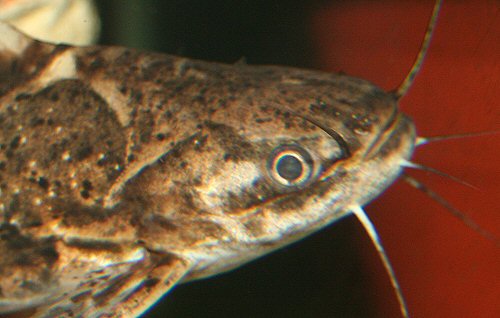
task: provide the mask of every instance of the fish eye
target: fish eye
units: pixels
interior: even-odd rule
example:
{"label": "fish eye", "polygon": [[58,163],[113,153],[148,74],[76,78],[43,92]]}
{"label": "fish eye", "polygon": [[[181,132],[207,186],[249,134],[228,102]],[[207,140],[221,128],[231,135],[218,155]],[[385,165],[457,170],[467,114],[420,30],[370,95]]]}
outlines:
{"label": "fish eye", "polygon": [[311,178],[313,170],[313,160],[307,151],[301,147],[294,145],[289,145],[285,146],[281,146],[275,149],[271,154],[268,161],[268,169],[272,178],[273,179],[282,185],[292,187],[300,186],[308,182]]}

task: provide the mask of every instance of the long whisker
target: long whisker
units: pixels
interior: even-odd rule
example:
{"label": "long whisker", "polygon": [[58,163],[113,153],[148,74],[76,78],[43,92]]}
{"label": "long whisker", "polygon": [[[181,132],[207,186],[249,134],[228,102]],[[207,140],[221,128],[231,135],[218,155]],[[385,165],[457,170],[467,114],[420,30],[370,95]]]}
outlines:
{"label": "long whisker", "polygon": [[463,180],[431,167],[426,166],[419,164],[406,160],[402,160],[401,162],[401,166],[408,168],[418,169],[421,170],[433,173],[442,177],[446,178],[455,182],[477,190],[479,190],[479,188]]}
{"label": "long whisker", "polygon": [[401,312],[403,317],[408,318],[409,316],[407,306],[404,297],[392,266],[387,255],[375,228],[370,220],[361,206],[354,206],[350,208],[353,213],[358,219],[363,226],[373,243],[376,248],[378,253],[389,276],[392,285],[395,291],[400,307]]}
{"label": "long whisker", "polygon": [[442,0],[438,0],[435,4],[430,21],[428,25],[426,33],[419,52],[411,69],[407,76],[394,93],[395,97],[399,100],[406,95],[413,83],[415,78],[419,71],[423,62],[429,47],[435,26],[436,26],[438,16],[442,2]]}
{"label": "long whisker", "polygon": [[406,182],[413,187],[421,191],[448,210],[452,215],[460,220],[467,226],[495,244],[498,247],[500,247],[500,242],[499,238],[492,233],[484,229],[471,218],[464,213],[459,210],[452,205],[445,199],[421,182],[408,175],[403,173],[401,177]]}
{"label": "long whisker", "polygon": [[500,134],[500,131],[487,131],[483,132],[471,133],[455,134],[438,136],[426,137],[417,137],[416,140],[415,145],[416,147],[427,144],[442,141],[467,138],[474,137],[478,137],[490,135],[495,135]]}

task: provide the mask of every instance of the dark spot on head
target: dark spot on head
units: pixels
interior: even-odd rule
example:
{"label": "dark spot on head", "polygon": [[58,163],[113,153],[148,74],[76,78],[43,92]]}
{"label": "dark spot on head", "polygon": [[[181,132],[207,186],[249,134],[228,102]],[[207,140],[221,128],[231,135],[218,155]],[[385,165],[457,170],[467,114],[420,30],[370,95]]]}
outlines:
{"label": "dark spot on head", "polygon": [[167,119],[171,119],[173,116],[172,112],[171,111],[167,111],[164,113],[164,117]]}
{"label": "dark spot on head", "polygon": [[194,178],[191,183],[192,183],[192,185],[196,186],[200,186],[202,183],[202,181],[200,177],[198,176]]}
{"label": "dark spot on head", "polygon": [[15,149],[18,148],[18,147],[20,143],[20,138],[21,140],[20,136],[16,135],[18,136],[16,136],[12,139],[10,143],[10,147],[11,149]]}
{"label": "dark spot on head", "polygon": [[122,85],[119,89],[120,93],[124,95],[126,94],[128,90],[126,86]]}
{"label": "dark spot on head", "polygon": [[89,199],[90,198],[90,194],[88,190],[84,190],[80,191],[80,193],[81,197],[85,199]]}
{"label": "dark spot on head", "polygon": [[15,98],[15,101],[21,101],[30,99],[32,95],[25,93],[20,93],[22,94],[18,94]]}
{"label": "dark spot on head", "polygon": [[45,122],[46,121],[42,118],[35,116],[31,118],[29,124],[31,127],[35,127],[43,125]]}
{"label": "dark spot on head", "polygon": [[223,98],[221,98],[220,100],[219,98],[217,105],[218,103],[218,108],[221,109],[223,109],[227,107],[227,100]]}
{"label": "dark spot on head", "polygon": [[82,183],[82,188],[83,186],[84,190],[88,190],[89,191],[93,189],[93,185],[92,184],[89,180],[85,179]]}
{"label": "dark spot on head", "polygon": [[148,288],[154,287],[156,285],[161,281],[159,279],[154,277],[150,277],[143,281],[143,285]]}
{"label": "dark spot on head", "polygon": [[20,195],[13,195],[8,207],[9,212],[11,212],[18,211],[20,207],[19,196]]}
{"label": "dark spot on head", "polygon": [[156,136],[157,140],[161,141],[165,140],[166,136],[166,135],[162,133],[158,133]]}
{"label": "dark spot on head", "polygon": [[91,71],[103,68],[103,67],[105,64],[104,59],[100,57],[98,57],[90,63],[90,69]]}
{"label": "dark spot on head", "polygon": [[118,253],[122,250],[121,246],[117,243],[106,241],[89,240],[81,239],[71,239],[66,242],[67,246],[77,247],[81,249],[92,250],[101,250],[110,252],[114,253]]}
{"label": "dark spot on head", "polygon": [[75,154],[75,156],[76,160],[80,161],[85,159],[92,155],[93,151],[93,147],[90,145],[85,145],[79,148],[78,148]]}
{"label": "dark spot on head", "polygon": [[259,124],[269,122],[273,121],[272,120],[271,118],[265,118],[267,119],[261,118],[257,118],[256,117],[255,122]]}
{"label": "dark spot on head", "polygon": [[5,153],[6,157],[9,159],[11,159],[14,155],[14,151],[12,149],[8,149]]}
{"label": "dark spot on head", "polygon": [[59,101],[59,94],[56,92],[53,93],[49,96],[51,97],[49,97],[52,102],[56,102]]}
{"label": "dark spot on head", "polygon": [[143,93],[139,91],[135,91],[135,89],[132,94],[133,94],[133,98],[136,102],[140,104],[141,102],[142,104],[143,94]]}
{"label": "dark spot on head", "polygon": [[49,187],[49,181],[47,179],[43,177],[39,177],[38,180],[38,185],[45,190],[47,190]]}
{"label": "dark spot on head", "polygon": [[[175,223],[168,219],[159,215],[155,214],[149,219],[151,223],[159,226],[163,229],[167,231],[175,231],[179,229],[179,228]],[[147,224],[149,223],[147,221],[144,225],[147,227],[151,226],[151,224]]]}
{"label": "dark spot on head", "polygon": [[59,253],[57,251],[54,246],[46,246],[40,249],[40,255],[45,259],[47,263],[53,263],[57,261],[59,257]]}

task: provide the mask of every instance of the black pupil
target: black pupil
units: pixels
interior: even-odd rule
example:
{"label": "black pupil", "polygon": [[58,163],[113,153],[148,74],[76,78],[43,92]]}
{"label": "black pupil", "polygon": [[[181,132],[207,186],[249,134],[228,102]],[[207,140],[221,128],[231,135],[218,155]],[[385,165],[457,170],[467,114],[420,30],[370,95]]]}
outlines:
{"label": "black pupil", "polygon": [[285,179],[289,181],[294,181],[302,175],[303,169],[301,161],[294,156],[290,155],[286,155],[279,159],[277,166],[277,171],[280,176]]}

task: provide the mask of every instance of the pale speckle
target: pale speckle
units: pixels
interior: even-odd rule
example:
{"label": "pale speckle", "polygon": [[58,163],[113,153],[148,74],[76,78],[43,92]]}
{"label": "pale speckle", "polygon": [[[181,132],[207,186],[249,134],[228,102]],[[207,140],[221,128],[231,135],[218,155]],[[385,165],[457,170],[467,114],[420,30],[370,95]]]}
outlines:
{"label": "pale speckle", "polygon": [[41,198],[35,198],[33,203],[34,203],[35,206],[39,206],[43,203],[42,202]]}
{"label": "pale speckle", "polygon": [[20,227],[20,223],[18,219],[16,218],[11,218],[9,221],[9,225],[14,226],[18,228]]}
{"label": "pale speckle", "polygon": [[107,156],[103,153],[101,153],[98,155],[98,159],[101,160],[105,159],[106,157]]}
{"label": "pale speckle", "polygon": [[2,202],[2,204],[0,204],[0,210],[1,212],[5,212],[5,206]]}
{"label": "pale speckle", "polygon": [[63,131],[63,127],[59,126],[58,126],[55,131],[57,134],[61,133]]}
{"label": "pale speckle", "polygon": [[24,137],[21,137],[20,142],[20,144],[24,145],[26,144],[28,140],[26,136],[22,136]]}
{"label": "pale speckle", "polygon": [[114,166],[114,169],[118,171],[122,170],[121,169],[121,166],[117,164],[117,165]]}
{"label": "pale speckle", "polygon": [[71,160],[71,156],[69,151],[65,151],[62,155],[62,160],[67,161]]}
{"label": "pale speckle", "polygon": [[15,195],[20,194],[21,193],[21,189],[17,188],[15,188],[13,192]]}
{"label": "pale speckle", "polygon": [[78,182],[74,180],[70,183],[71,188],[75,189],[78,188]]}
{"label": "pale speckle", "polygon": [[37,165],[37,161],[33,160],[29,162],[29,167],[31,168],[35,168]]}
{"label": "pale speckle", "polygon": [[57,193],[53,191],[50,191],[48,194],[48,195],[50,198],[54,198],[57,197]]}
{"label": "pale speckle", "polygon": [[17,127],[17,131],[21,131],[25,128],[21,125],[18,125]]}

